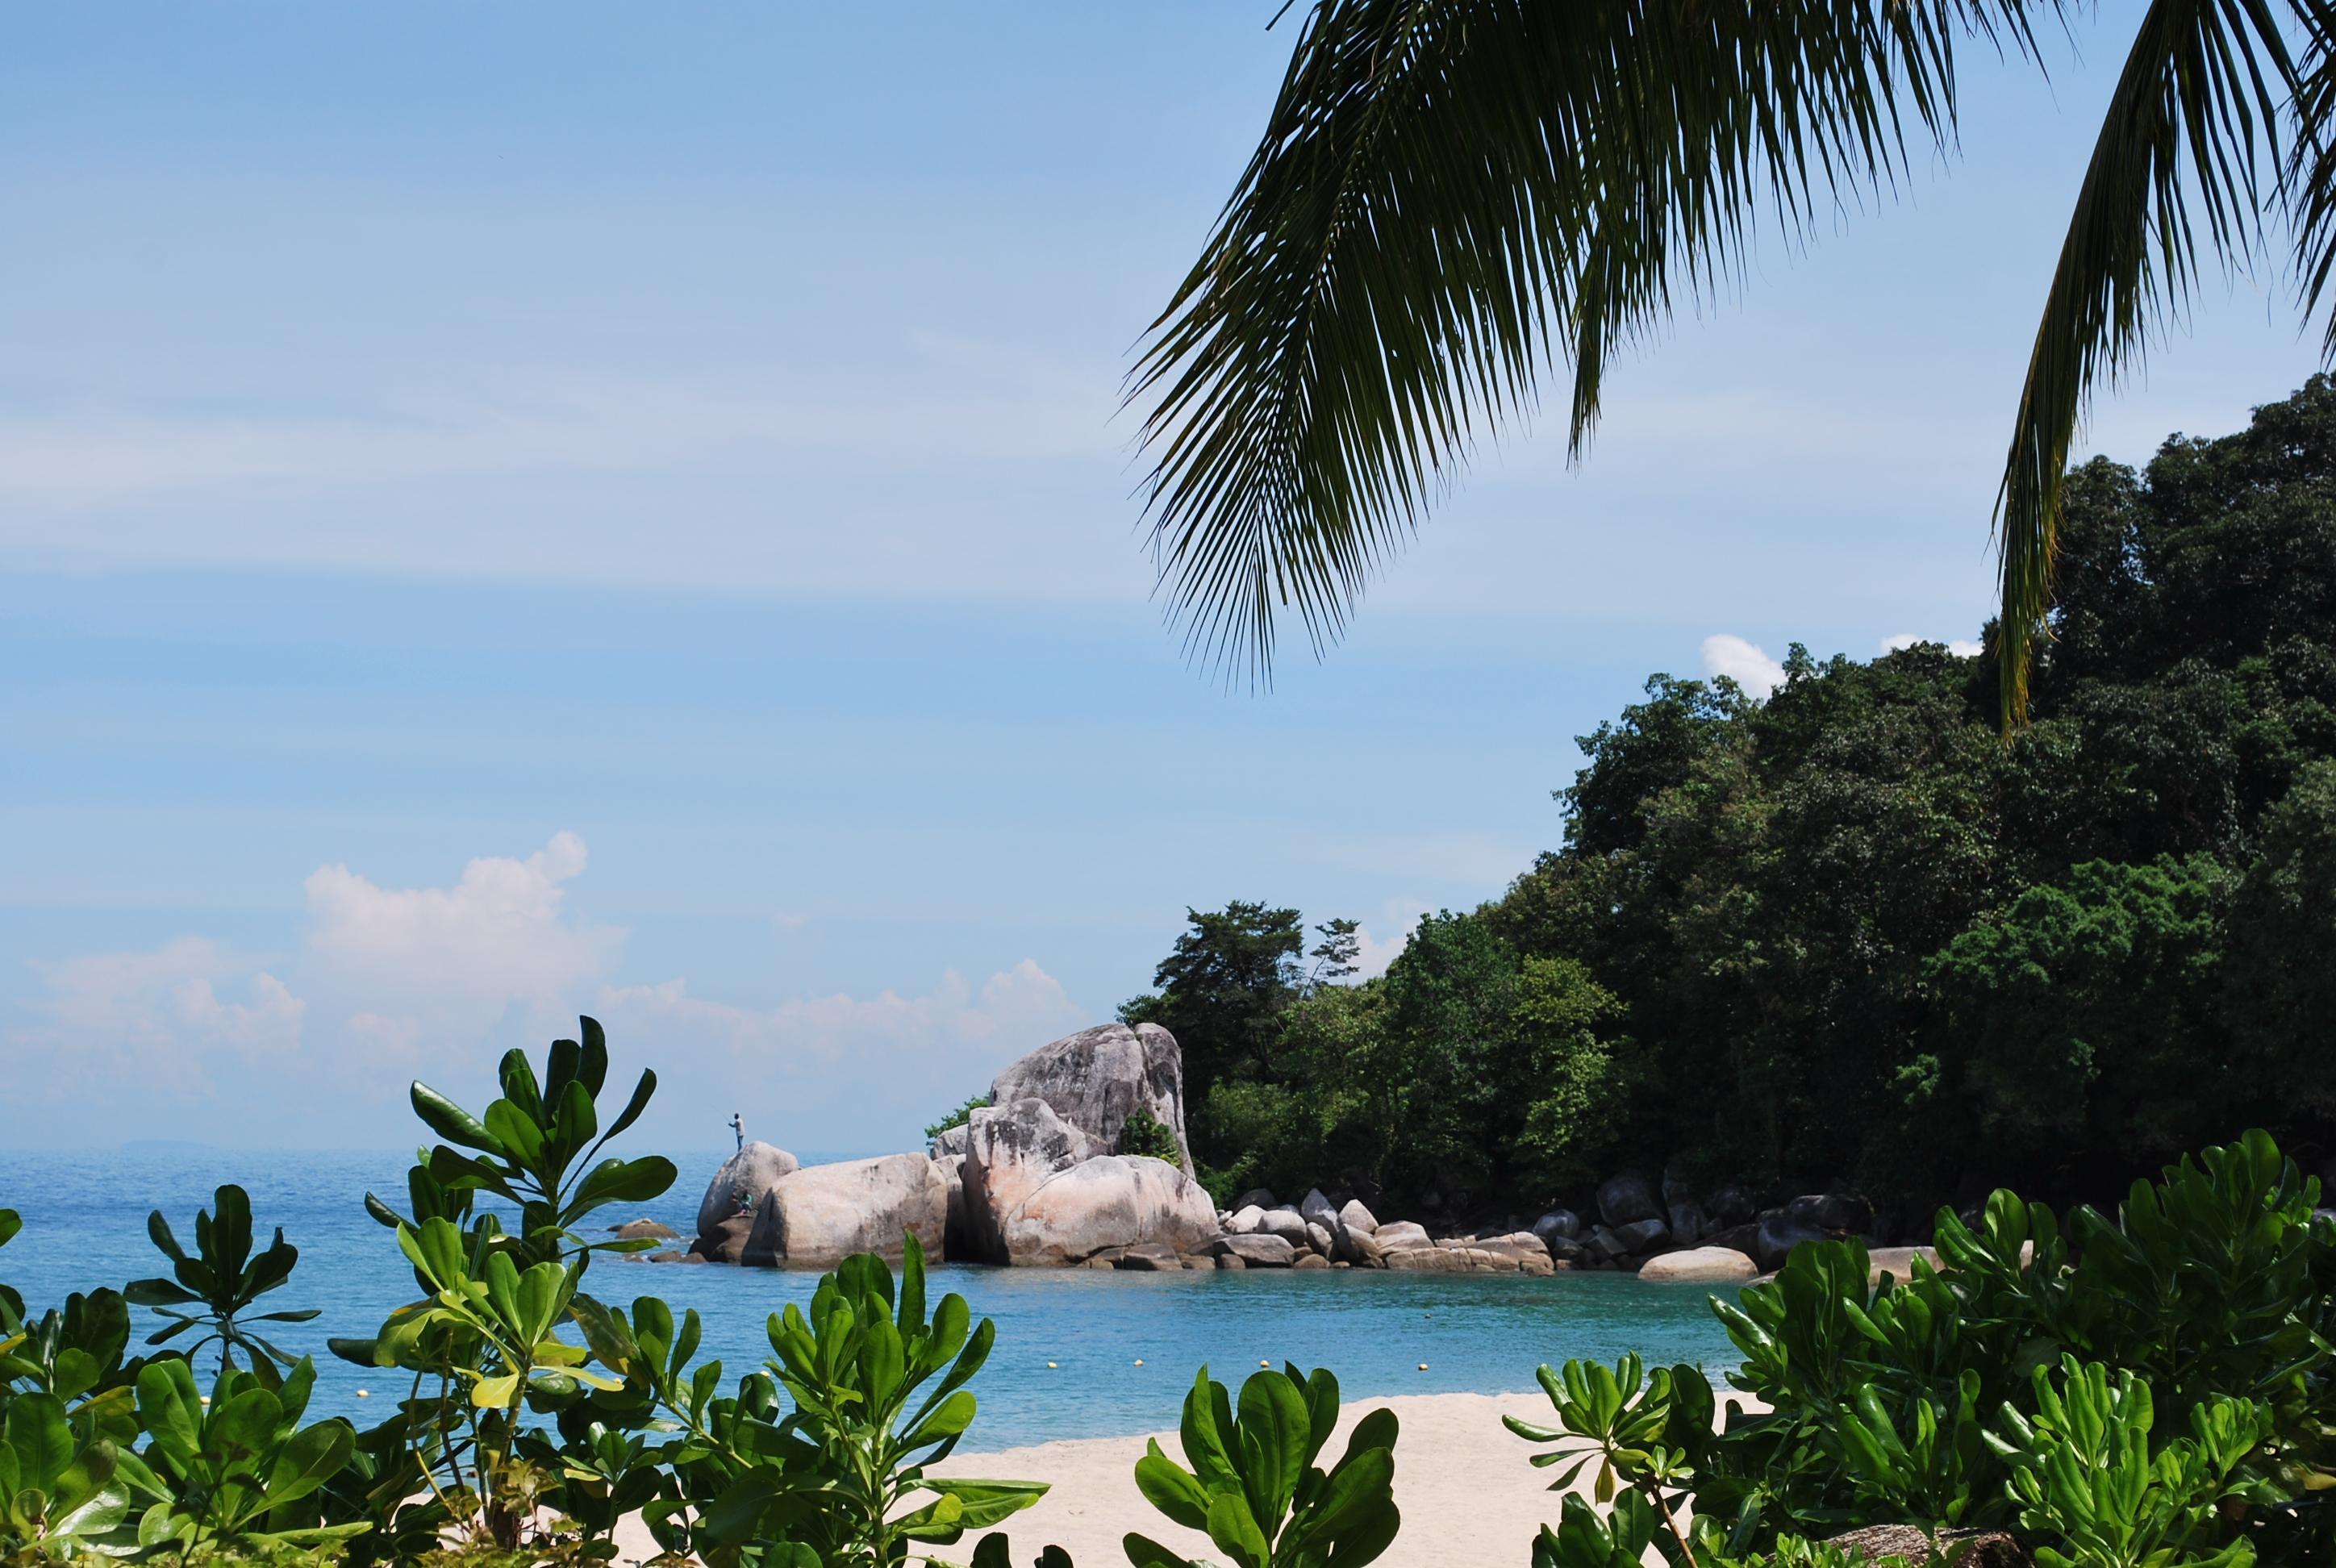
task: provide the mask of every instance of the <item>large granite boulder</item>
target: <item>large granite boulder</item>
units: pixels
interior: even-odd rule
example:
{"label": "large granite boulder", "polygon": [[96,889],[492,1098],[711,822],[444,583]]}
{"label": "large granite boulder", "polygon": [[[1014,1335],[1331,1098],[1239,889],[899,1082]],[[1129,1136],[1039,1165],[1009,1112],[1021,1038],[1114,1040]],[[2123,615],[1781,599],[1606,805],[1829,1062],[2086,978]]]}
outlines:
{"label": "large granite boulder", "polygon": [[1632,1171],[1613,1176],[1600,1186],[1597,1195],[1600,1216],[1607,1226],[1618,1230],[1626,1225],[1665,1219],[1665,1211],[1653,1184],[1643,1175]]}
{"label": "large granite boulder", "polygon": [[702,1234],[690,1245],[687,1255],[700,1261],[736,1264],[740,1262],[753,1226],[753,1214],[738,1213],[725,1218],[710,1232]]}
{"label": "large granite boulder", "polygon": [[1164,1247],[1181,1254],[1202,1248],[1217,1234],[1214,1213],[1204,1189],[1173,1164],[1145,1156],[1105,1155],[1070,1167],[1042,1184],[1018,1209],[998,1219],[1007,1262],[1018,1265],[1066,1265],[1108,1248]]}
{"label": "large granite boulder", "polygon": [[1718,1225],[1727,1227],[1746,1223],[1755,1219],[1757,1207],[1750,1194],[1741,1185],[1733,1183],[1724,1184],[1712,1192],[1705,1204]]}
{"label": "large granite boulder", "polygon": [[1725,1247],[1691,1248],[1662,1254],[1648,1260],[1640,1271],[1640,1279],[1653,1282],[1676,1283],[1722,1283],[1749,1281],[1758,1273],[1753,1260],[1742,1251]]}
{"label": "large granite boulder", "polygon": [[1793,1249],[1803,1242],[1828,1239],[1825,1231],[1792,1218],[1786,1211],[1778,1210],[1763,1216],[1757,1228],[1752,1256],[1763,1272],[1773,1272],[1783,1267]]}
{"label": "large granite boulder", "polygon": [[992,1107],[1007,1107],[1033,1097],[1046,1102],[1064,1122],[1085,1134],[1097,1154],[1114,1154],[1127,1119],[1141,1109],[1173,1130],[1182,1154],[1180,1163],[1187,1177],[1195,1174],[1186,1133],[1181,1051],[1172,1034],[1154,1024],[1113,1024],[1090,1028],[1055,1041],[1025,1057],[998,1075],[992,1084]]}
{"label": "large granite boulder", "polygon": [[939,1166],[927,1155],[914,1153],[800,1168],[774,1183],[757,1205],[741,1261],[749,1265],[827,1269],[853,1253],[872,1251],[896,1261],[904,1255],[906,1236],[913,1234],[929,1257],[943,1256],[949,1198],[947,1178]]}
{"label": "large granite boulder", "polygon": [[1278,1236],[1300,1248],[1308,1244],[1308,1222],[1300,1212],[1293,1206],[1283,1206],[1261,1212],[1253,1227],[1253,1232]]}
{"label": "large granite boulder", "polygon": [[707,1186],[697,1213],[696,1231],[710,1252],[719,1242],[725,1222],[741,1213],[752,1213],[763,1197],[779,1180],[800,1168],[800,1163],[793,1154],[762,1141],[749,1141],[721,1164]]}
{"label": "large granite boulder", "polygon": [[1338,1226],[1348,1232],[1370,1235],[1377,1231],[1378,1223],[1369,1209],[1358,1199],[1350,1199],[1338,1210],[1337,1217]]}
{"label": "large granite boulder", "polygon": [[1065,1119],[1046,1099],[1029,1096],[973,1115],[963,1167],[966,1225],[977,1256],[991,1262],[1041,1266],[1076,1263],[1110,1249],[1160,1242],[1182,1253],[1196,1250],[1218,1233],[1217,1214],[1205,1191],[1183,1170],[1160,1160],[1101,1153],[1095,1139]]}
{"label": "large granite boulder", "polygon": [[1581,1218],[1572,1211],[1561,1209],[1542,1215],[1532,1227],[1533,1233],[1546,1244],[1554,1238],[1571,1242],[1578,1241],[1583,1232]]}
{"label": "large granite boulder", "polygon": [[937,1160],[963,1156],[969,1131],[968,1124],[960,1123],[945,1129],[932,1139],[930,1153]]}
{"label": "large granite boulder", "polygon": [[976,1259],[1002,1262],[1007,1261],[1002,1219],[1016,1213],[1048,1179],[1102,1153],[1087,1135],[1065,1120],[1043,1099],[1027,1098],[1008,1105],[978,1110],[971,1116],[962,1168],[967,1227]]}
{"label": "large granite boulder", "polygon": [[1433,1245],[1433,1240],[1424,1227],[1416,1222],[1398,1221],[1382,1223],[1374,1233],[1374,1239],[1380,1243],[1383,1251],[1389,1251],[1427,1247]]}
{"label": "large granite boulder", "polygon": [[1220,1261],[1226,1257],[1236,1258],[1243,1267],[1287,1268],[1293,1266],[1298,1255],[1298,1250],[1283,1238],[1260,1234],[1222,1236],[1204,1244],[1203,1250],[1219,1257]]}

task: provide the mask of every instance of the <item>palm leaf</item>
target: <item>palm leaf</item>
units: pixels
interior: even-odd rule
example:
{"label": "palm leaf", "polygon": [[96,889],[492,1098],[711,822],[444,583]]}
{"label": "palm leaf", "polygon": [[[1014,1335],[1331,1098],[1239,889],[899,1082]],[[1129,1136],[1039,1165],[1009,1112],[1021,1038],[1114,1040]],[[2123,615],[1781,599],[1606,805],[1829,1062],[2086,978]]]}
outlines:
{"label": "palm leaf", "polygon": [[[2077,200],[2031,353],[1999,499],[2002,599],[1998,644],[2003,718],[2009,727],[2026,719],[2033,648],[2046,628],[2062,482],[2073,437],[2093,387],[2105,376],[2112,381],[2142,354],[2150,329],[2185,304],[2198,272],[2201,246],[2226,265],[2246,263],[2257,248],[2264,195],[2258,175],[2278,165],[2278,121],[2283,106],[2311,107],[2281,23],[2283,14],[2323,55],[2336,12],[2326,0],[2151,0],[2124,64]],[[2307,212],[2329,213],[2327,163],[2300,187]]]}
{"label": "palm leaf", "polygon": [[1797,243],[1815,218],[1902,177],[1909,122],[1935,147],[1952,134],[1955,42],[1976,34],[2032,56],[2031,12],[2057,13],[2060,0],[1830,0],[1576,4],[1555,0],[1317,0],[1261,139],[1202,256],[1148,333],[1126,393],[1143,412],[1148,523],[1162,589],[1187,627],[1188,653],[1257,683],[1270,677],[1278,618],[1294,612],[1318,652],[1339,634],[1371,575],[1453,481],[1479,433],[1532,411],[1540,378],[1562,360],[1572,369],[1571,437],[1577,453],[1594,424],[1606,359],[1665,320],[1677,297],[1702,297],[1737,276],[1755,227],[1765,219]]}

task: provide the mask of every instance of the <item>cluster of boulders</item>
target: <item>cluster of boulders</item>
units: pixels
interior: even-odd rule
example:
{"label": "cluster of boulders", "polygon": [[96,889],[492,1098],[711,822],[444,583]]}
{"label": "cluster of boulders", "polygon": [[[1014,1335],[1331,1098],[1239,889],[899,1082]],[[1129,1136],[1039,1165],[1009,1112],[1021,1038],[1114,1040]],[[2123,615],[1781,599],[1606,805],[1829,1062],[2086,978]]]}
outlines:
{"label": "cluster of boulders", "polygon": [[1758,1208],[1741,1186],[1723,1184],[1700,1199],[1687,1183],[1668,1175],[1659,1185],[1638,1173],[1623,1173],[1600,1184],[1594,1222],[1563,1209],[1542,1216],[1533,1227],[1560,1262],[1634,1268],[1643,1280],[1685,1283],[1720,1283],[1747,1281],[1776,1271],[1800,1242],[1856,1236],[1868,1242],[1874,1271],[1907,1278],[1912,1257],[1919,1252],[1937,1261],[1928,1249],[1876,1247],[1876,1215],[1863,1197],[1838,1193],[1806,1194],[1768,1208]]}
{"label": "cluster of boulders", "polygon": [[[1181,1053],[1170,1032],[1153,1025],[1108,1024],[1056,1040],[1013,1064],[993,1082],[990,1100],[923,1151],[808,1166],[768,1143],[745,1143],[708,1183],[689,1251],[656,1253],[656,1259],[824,1269],[859,1251],[900,1257],[911,1235],[928,1257],[1007,1265],[1131,1269],[1348,1268],[1546,1274],[1566,1268],[1634,1268],[1650,1280],[1710,1282],[1746,1279],[1776,1268],[1799,1241],[1874,1232],[1874,1211],[1857,1197],[1816,1194],[1762,1212],[1739,1187],[1722,1186],[1699,1198],[1684,1182],[1620,1174],[1599,1187],[1594,1217],[1558,1209],[1533,1221],[1438,1236],[1416,1222],[1380,1222],[1359,1198],[1312,1190],[1295,1204],[1255,1190],[1220,1212],[1197,1181],[1186,1140]],[[1173,1133],[1178,1159],[1119,1152],[1124,1130],[1139,1112]],[[1900,1276],[1905,1260],[1880,1252]]]}
{"label": "cluster of boulders", "polygon": [[1278,1203],[1273,1193],[1262,1189],[1242,1194],[1233,1209],[1218,1216],[1225,1234],[1212,1247],[1219,1257],[1235,1260],[1230,1266],[1319,1268],[1369,1267],[1430,1271],[1499,1271],[1550,1274],[1555,1266],[1550,1251],[1528,1231],[1435,1239],[1424,1226],[1409,1221],[1381,1223],[1358,1198],[1337,1203],[1316,1188],[1297,1204]]}
{"label": "cluster of boulders", "polygon": [[[1220,1233],[1215,1211],[1193,1174],[1185,1131],[1181,1053],[1172,1034],[1155,1026],[1111,1024],[1058,1039],[1013,1064],[993,1082],[990,1104],[936,1138],[929,1151],[807,1167],[765,1143],[746,1144],[715,1173],[701,1205],[690,1257],[752,1265],[825,1268],[855,1251],[874,1251],[898,1259],[913,1235],[928,1257],[1027,1266],[1065,1266],[1124,1257],[1194,1256]],[[1125,1125],[1140,1111],[1173,1133],[1180,1156],[1176,1161],[1118,1152]]]}

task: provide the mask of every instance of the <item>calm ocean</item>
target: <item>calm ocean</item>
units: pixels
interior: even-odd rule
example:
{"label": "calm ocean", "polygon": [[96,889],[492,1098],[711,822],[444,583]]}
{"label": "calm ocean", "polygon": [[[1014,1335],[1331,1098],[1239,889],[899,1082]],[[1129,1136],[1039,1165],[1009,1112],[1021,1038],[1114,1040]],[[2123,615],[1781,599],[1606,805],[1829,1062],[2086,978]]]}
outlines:
{"label": "calm ocean", "polygon": [[[1698,1362],[1717,1370],[1735,1359],[1699,1289],[1643,1285],[1631,1276],[1590,1273],[1542,1279],[1367,1271],[1153,1273],[998,1270],[954,1266],[935,1270],[934,1294],[954,1290],[998,1324],[997,1350],[973,1386],[982,1410],[964,1446],[978,1449],[1171,1428],[1194,1370],[1204,1362],[1231,1385],[1263,1359],[1330,1368],[1349,1396],[1530,1388],[1537,1364],[1640,1350],[1650,1364]],[[264,1300],[268,1309],[321,1308],[316,1322],[284,1327],[277,1343],[316,1356],[320,1378],[313,1411],[365,1419],[394,1392],[392,1373],[358,1368],[328,1354],[326,1337],[369,1335],[414,1286],[393,1238],[361,1206],[368,1188],[402,1209],[409,1154],[357,1154],[141,1148],[97,1154],[0,1150],[0,1205],[20,1211],[25,1229],[0,1251],[0,1278],[17,1287],[35,1312],[68,1293],[168,1271],[144,1233],[148,1211],[160,1207],[190,1247],[194,1213],[222,1181],[244,1185],[263,1233],[279,1225],[302,1256],[288,1284]],[[716,1266],[656,1266],[605,1259],[594,1264],[584,1289],[615,1303],[653,1293],[703,1315],[706,1356],[721,1358],[732,1378],[767,1359],[766,1319],[786,1302],[807,1300],[815,1275]],[[689,1234],[697,1200],[721,1154],[673,1156],[683,1175],[670,1194],[640,1211]]]}

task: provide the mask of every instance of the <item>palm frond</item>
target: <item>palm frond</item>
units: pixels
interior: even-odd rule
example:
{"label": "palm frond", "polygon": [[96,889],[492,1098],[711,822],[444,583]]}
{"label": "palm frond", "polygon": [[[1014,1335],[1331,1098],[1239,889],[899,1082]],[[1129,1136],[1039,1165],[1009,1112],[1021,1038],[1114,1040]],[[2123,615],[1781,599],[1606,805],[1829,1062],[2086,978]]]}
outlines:
{"label": "palm frond", "polygon": [[2078,197],[2031,352],[1999,498],[2002,601],[1997,644],[2005,726],[2025,722],[2034,647],[2046,629],[2061,486],[2075,431],[2096,384],[2115,376],[2143,351],[2152,325],[2187,302],[2204,249],[2226,265],[2249,261],[2260,243],[2265,173],[2277,171],[2282,108],[2301,103],[2302,81],[2282,21],[2296,23],[2323,49],[2336,9],[2322,0],[2150,0],[2119,77]]}
{"label": "palm frond", "polygon": [[1906,170],[1909,132],[1943,147],[1953,131],[1956,42],[1976,36],[2032,56],[2031,15],[2057,14],[2061,0],[1318,0],[1307,19],[1263,138],[1200,258],[1154,324],[1129,381],[1129,402],[1143,405],[1148,517],[1160,581],[1199,658],[1256,681],[1269,677],[1279,617],[1294,612],[1319,650],[1342,629],[1369,577],[1451,482],[1480,433],[1533,407],[1540,379],[1562,361],[1572,368],[1571,440],[1576,453],[1596,419],[1605,364],[1666,318],[1677,296],[1708,296],[1738,274],[1753,230],[1765,222],[1797,240],[1816,214],[1894,183]]}

